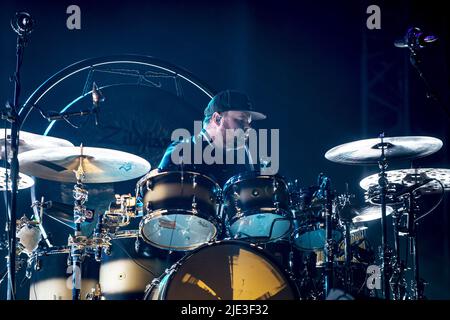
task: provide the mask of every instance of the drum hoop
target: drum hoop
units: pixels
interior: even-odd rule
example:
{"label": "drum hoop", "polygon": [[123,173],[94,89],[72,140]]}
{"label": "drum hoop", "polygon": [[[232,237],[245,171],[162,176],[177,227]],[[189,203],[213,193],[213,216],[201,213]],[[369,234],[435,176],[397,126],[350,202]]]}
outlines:
{"label": "drum hoop", "polygon": [[[287,210],[280,208],[260,208],[256,209],[253,209],[242,211],[241,210],[240,217],[237,217],[237,213],[233,216],[227,219],[228,222],[230,222],[230,225],[245,217],[253,216],[254,215],[263,213],[266,214],[273,214],[278,215],[284,217],[288,217],[290,214],[289,210]],[[228,217],[229,216],[228,212],[226,212],[226,216]]]}
{"label": "drum hoop", "polygon": [[[145,236],[143,232],[143,228],[145,223],[152,219],[156,217],[164,216],[163,212],[167,212],[170,210],[162,209],[154,211],[146,216],[140,221],[139,226],[139,234],[142,239],[147,243],[157,248],[166,250],[177,251],[191,251],[200,247],[198,245],[194,246],[183,247],[175,248],[167,246],[163,246],[152,241]],[[214,228],[214,233],[210,241],[213,241],[217,236],[221,227],[221,224],[218,218],[214,216],[209,216],[207,220],[204,217],[193,213],[195,212],[182,209],[175,209],[169,211],[181,211],[177,214],[189,215],[193,215],[207,221],[207,222],[211,223]],[[187,214],[191,212],[193,214]],[[151,218],[150,215],[154,215]],[[203,246],[204,244],[199,245]]]}
{"label": "drum hoop", "polygon": [[166,215],[168,216],[172,214],[167,214],[165,213],[172,212],[177,212],[173,214],[176,214],[194,216],[201,218],[213,224],[216,228],[220,227],[220,220],[217,216],[217,212],[216,215],[209,215],[203,214],[203,211],[182,209],[159,209],[152,211],[145,215],[142,219],[140,223],[141,224],[142,224],[149,221],[154,218],[161,217]]}
{"label": "drum hoop", "polygon": [[165,172],[160,172],[151,176],[151,172],[150,172],[145,175],[137,182],[136,193],[138,194],[146,184],[148,180],[150,180],[154,178],[159,177],[175,174],[183,175],[187,174],[188,175],[201,176],[211,182],[217,190],[221,191],[222,189],[218,183],[212,178],[209,176],[199,172],[189,171],[163,171]]}
{"label": "drum hoop", "polygon": [[[147,298],[151,291],[155,287],[159,287],[162,280],[168,277],[166,281],[168,284],[172,280],[174,276],[179,270],[182,265],[191,258],[194,254],[203,249],[209,247],[226,244],[232,244],[241,245],[247,248],[253,249],[270,262],[284,279],[291,289],[294,296],[294,300],[299,300],[299,290],[297,285],[287,270],[269,253],[265,251],[262,247],[250,242],[234,239],[225,239],[223,240],[217,240],[211,241],[191,251],[170,267],[159,277],[157,279],[154,284],[151,283],[144,295],[144,299]],[[164,286],[163,288],[159,288],[159,296],[165,300],[167,292],[168,286]]]}
{"label": "drum hoop", "polygon": [[241,173],[231,177],[224,185],[223,189],[223,193],[224,195],[226,194],[228,189],[232,186],[243,181],[252,179],[256,178],[269,179],[274,179],[281,180],[281,181],[286,187],[288,191],[288,187],[287,180],[282,176],[278,174],[274,175],[262,175],[257,172],[253,171],[249,171],[247,172]]}

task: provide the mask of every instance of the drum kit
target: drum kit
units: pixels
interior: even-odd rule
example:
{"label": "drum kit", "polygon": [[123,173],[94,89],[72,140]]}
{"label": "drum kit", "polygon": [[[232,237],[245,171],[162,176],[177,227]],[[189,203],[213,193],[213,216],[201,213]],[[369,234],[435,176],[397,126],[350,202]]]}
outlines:
{"label": "drum kit", "polygon": [[[355,298],[380,298],[401,300],[424,298],[424,282],[419,273],[417,238],[417,226],[425,215],[418,204],[420,198],[450,190],[450,169],[407,169],[386,171],[388,162],[417,159],[438,151],[443,145],[439,139],[427,137],[401,137],[360,140],[335,147],[324,154],[328,160],[342,164],[359,165],[378,165],[380,173],[366,177],[359,184],[365,192],[367,206],[358,208],[352,204],[354,195],[347,193],[339,194],[331,188],[331,179],[320,173],[317,185],[303,188],[295,181],[277,175],[263,175],[256,171],[245,172],[232,177],[222,186],[205,174],[188,171],[160,172],[152,169],[147,161],[132,154],[114,150],[81,146],[77,147],[62,139],[20,132],[21,152],[18,157],[20,165],[19,190],[30,188],[34,183],[33,177],[57,182],[74,183],[73,204],[42,200],[32,203],[37,210],[31,219],[24,216],[17,222],[17,256],[26,256],[26,275],[31,279],[29,299],[122,299],[175,300],[179,299],[220,300],[287,299],[319,300],[328,298],[332,289],[339,289]],[[95,222],[93,210],[86,207],[89,192],[85,184],[111,183],[139,178],[134,194],[116,195],[107,211],[99,213]],[[54,247],[47,237],[43,223],[44,214],[71,228],[66,245]],[[400,236],[411,240],[414,265],[414,280],[409,292],[405,276],[408,268],[400,255]],[[382,247],[378,258],[366,237],[367,221],[381,220]],[[376,265],[377,258],[381,260],[378,287],[369,285],[370,267]],[[387,216],[392,217],[395,240],[394,251],[390,248],[387,239]],[[1,168],[0,191],[10,190],[8,171]],[[81,223],[95,223],[95,231],[90,235],[82,234]],[[4,144],[8,148],[8,137],[3,136]],[[16,269],[24,265],[18,262]]]}

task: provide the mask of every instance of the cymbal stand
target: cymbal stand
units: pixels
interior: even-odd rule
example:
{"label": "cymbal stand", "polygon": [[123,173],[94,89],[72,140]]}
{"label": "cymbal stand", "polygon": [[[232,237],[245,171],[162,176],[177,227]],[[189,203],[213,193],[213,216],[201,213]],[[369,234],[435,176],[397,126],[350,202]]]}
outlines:
{"label": "cymbal stand", "polygon": [[333,210],[333,199],[331,189],[331,183],[329,178],[321,174],[319,177],[319,193],[318,197],[324,196],[325,203],[323,206],[323,211],[325,215],[325,219],[326,241],[324,249],[326,254],[325,271],[325,278],[324,289],[325,297],[327,297],[333,287],[334,281],[334,264],[335,250],[336,244],[333,238],[333,222],[332,218]]}
{"label": "cymbal stand", "polygon": [[404,277],[404,273],[406,269],[405,261],[401,259],[400,246],[400,228],[401,218],[404,212],[403,208],[399,209],[394,211],[392,215],[393,219],[393,228],[395,243],[394,241],[395,259],[394,264],[392,270],[392,275],[390,279],[391,288],[394,301],[395,300],[406,300],[406,281]]}
{"label": "cymbal stand", "polygon": [[352,269],[351,263],[353,259],[353,255],[351,241],[351,227],[354,221],[352,220],[356,213],[351,203],[351,199],[355,197],[354,195],[349,193],[348,183],[346,183],[346,193],[341,195],[337,196],[337,208],[338,216],[339,220],[344,227],[344,247],[345,279],[346,291],[351,292],[353,286],[353,282]]}
{"label": "cymbal stand", "polygon": [[87,241],[86,237],[81,234],[81,224],[86,218],[86,208],[84,204],[88,199],[88,191],[84,188],[83,181],[84,177],[83,162],[83,147],[81,146],[81,150],[80,163],[78,169],[74,171],[77,181],[73,191],[74,203],[74,218],[75,228],[74,237],[70,236],[68,241],[71,248],[71,256],[73,269],[72,278],[72,300],[79,300],[80,296],[81,282],[81,269],[82,259],[85,247]]}
{"label": "cymbal stand", "polygon": [[386,143],[383,141],[384,137],[384,132],[379,135],[381,142],[376,146],[381,149],[381,154],[379,162],[378,161],[380,171],[378,183],[380,188],[381,212],[381,222],[382,226],[381,243],[381,268],[382,286],[384,297],[384,299],[389,300],[390,298],[390,285],[389,281],[390,277],[390,265],[388,262],[388,257],[389,255],[387,241],[387,226],[386,211],[387,205],[386,200],[388,181],[386,175],[386,170],[388,166],[385,154],[385,149],[389,147],[389,143]]}
{"label": "cymbal stand", "polygon": [[413,257],[413,263],[414,277],[413,284],[414,300],[421,300],[425,299],[424,291],[426,283],[420,276],[419,261],[418,234],[418,226],[419,224],[417,220],[420,208],[416,202],[415,196],[413,192],[409,193],[407,198],[408,208],[408,220],[407,218],[408,239],[410,243],[410,253]]}
{"label": "cymbal stand", "polygon": [[[21,90],[21,85],[20,72],[23,60],[24,53],[24,49],[27,44],[29,36],[34,27],[34,21],[28,13],[24,12],[18,12],[10,22],[12,29],[17,33],[16,52],[16,61],[14,74],[11,78],[11,82],[14,82],[14,93],[12,103],[7,103],[5,111],[1,110],[1,118],[11,123],[11,139],[10,146],[12,154],[11,159],[10,175],[11,185],[10,212],[8,226],[8,245],[7,268],[8,272],[7,295],[7,300],[15,300],[16,290],[16,247],[17,243],[16,238],[17,196],[18,192],[19,164],[18,160],[19,144],[19,132],[24,120],[19,113],[20,106],[19,101]],[[8,186],[8,180],[5,185]]]}

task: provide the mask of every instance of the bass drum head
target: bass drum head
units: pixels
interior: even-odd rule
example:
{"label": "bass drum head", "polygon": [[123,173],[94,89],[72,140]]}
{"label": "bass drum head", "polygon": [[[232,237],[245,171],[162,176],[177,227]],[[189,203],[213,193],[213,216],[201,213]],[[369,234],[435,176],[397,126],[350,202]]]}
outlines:
{"label": "bass drum head", "polygon": [[146,293],[146,299],[176,300],[297,300],[297,291],[287,275],[274,259],[260,248],[246,242],[231,240],[206,245],[194,251],[184,259],[180,261],[178,266],[165,275],[158,284],[152,284]]}
{"label": "bass drum head", "polygon": [[138,240],[136,246],[136,239],[129,239],[116,239],[111,241],[111,255],[103,254],[100,270],[100,283],[102,294],[106,300],[142,300],[145,292],[146,285],[154,279],[162,275],[167,268],[183,256],[171,254],[167,251],[154,248]]}

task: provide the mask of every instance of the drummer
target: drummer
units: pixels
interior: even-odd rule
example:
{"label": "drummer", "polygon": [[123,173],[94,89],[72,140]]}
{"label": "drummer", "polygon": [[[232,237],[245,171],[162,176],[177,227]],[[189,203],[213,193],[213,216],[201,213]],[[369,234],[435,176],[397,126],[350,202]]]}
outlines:
{"label": "drummer", "polygon": [[[237,164],[233,163],[231,164],[227,163],[226,159],[235,158],[236,150],[245,147],[234,140],[236,139],[228,139],[230,130],[241,130],[246,134],[251,127],[252,121],[265,119],[267,116],[253,110],[251,102],[246,94],[235,90],[225,90],[214,96],[204,110],[204,116],[201,130],[199,134],[193,136],[186,140],[181,140],[172,142],[167,149],[158,167],[159,171],[178,171],[182,170],[203,173],[216,180],[222,187],[229,178],[237,174],[249,171],[258,171],[259,168],[257,159],[253,159],[247,149],[245,148],[245,163]],[[208,164],[203,161],[200,163],[194,161],[194,151],[187,154],[181,154],[182,160],[179,164],[174,163],[174,153],[178,153],[182,150],[193,150],[198,149],[193,147],[201,143],[201,152],[209,145],[213,149],[211,154],[214,158],[214,152],[220,150],[223,154],[223,159],[222,163],[216,163]]]}

